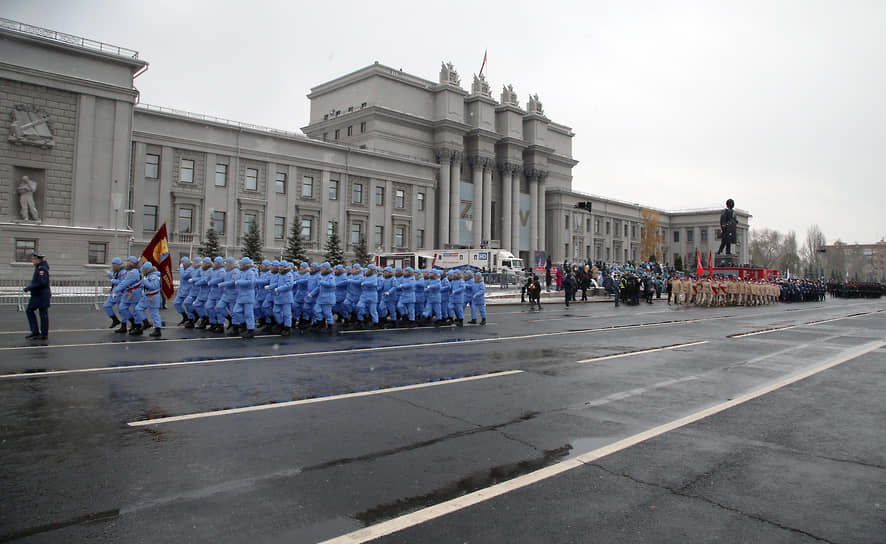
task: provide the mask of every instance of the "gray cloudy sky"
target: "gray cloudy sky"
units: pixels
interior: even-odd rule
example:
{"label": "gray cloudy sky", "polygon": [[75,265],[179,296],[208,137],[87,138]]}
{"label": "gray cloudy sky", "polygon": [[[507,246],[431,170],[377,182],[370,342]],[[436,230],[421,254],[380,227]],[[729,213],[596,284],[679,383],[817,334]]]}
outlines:
{"label": "gray cloudy sky", "polygon": [[503,2],[330,1],[324,2],[242,1],[2,0],[2,16],[135,49],[152,65],[136,82],[145,102],[286,129],[298,129],[308,121],[308,88],[376,61],[436,81],[441,60],[451,60],[467,84],[488,47],[488,73],[496,97],[503,83],[513,83],[524,106],[529,93],[538,93],[550,118],[574,128],[575,189],[668,209],[719,207],[728,196],[754,215],[751,226],[796,230],[801,241],[809,224],[818,223],[829,240],[872,242],[886,236],[882,205],[886,192],[886,53],[882,40],[886,1],[831,1],[799,0],[547,2],[514,0]]}

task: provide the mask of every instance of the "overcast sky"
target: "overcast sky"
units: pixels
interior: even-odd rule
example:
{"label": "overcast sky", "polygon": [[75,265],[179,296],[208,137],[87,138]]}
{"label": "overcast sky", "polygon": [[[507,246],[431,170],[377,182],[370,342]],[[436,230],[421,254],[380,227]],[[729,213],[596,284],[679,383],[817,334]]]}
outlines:
{"label": "overcast sky", "polygon": [[296,131],[307,123],[309,88],[376,61],[436,81],[441,60],[453,61],[467,90],[488,48],[487,73],[497,99],[503,83],[513,83],[524,108],[529,94],[538,92],[548,118],[574,128],[574,189],[667,209],[721,207],[728,196],[753,215],[752,228],[796,229],[801,242],[809,225],[817,222],[829,240],[873,242],[886,236],[883,202],[886,195],[886,55],[882,34],[886,13],[886,1],[753,0],[680,2],[614,1],[401,2],[379,1],[275,2],[261,1],[0,0],[1,16],[138,50],[151,68],[135,81],[144,102]]}

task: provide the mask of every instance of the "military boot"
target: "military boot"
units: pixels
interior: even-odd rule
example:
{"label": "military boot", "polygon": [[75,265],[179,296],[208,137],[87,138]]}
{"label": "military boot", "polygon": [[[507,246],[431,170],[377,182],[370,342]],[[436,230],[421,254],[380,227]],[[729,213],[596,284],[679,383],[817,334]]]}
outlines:
{"label": "military boot", "polygon": [[239,336],[239,331],[240,325],[234,324],[233,324],[230,331],[226,332],[228,337],[232,337]]}
{"label": "military boot", "polygon": [[245,339],[250,339],[255,337],[255,335],[254,330],[250,329],[246,329],[241,332],[240,336]]}
{"label": "military boot", "polygon": [[464,319],[457,319],[455,323],[457,327],[463,327],[464,325]]}
{"label": "military boot", "polygon": [[200,320],[195,326],[194,328],[199,329],[205,330],[207,328],[208,324],[208,318],[204,317],[200,319]]}
{"label": "military boot", "polygon": [[180,326],[185,324],[189,319],[186,313],[181,313],[182,318],[180,322],[176,325]]}
{"label": "military boot", "polygon": [[133,325],[129,333],[130,335],[137,336],[141,335],[143,331],[143,325],[140,323],[136,323],[138,324]]}
{"label": "military boot", "polygon": [[471,319],[469,322],[469,324],[477,324],[477,320],[475,319]]}
{"label": "military boot", "polygon": [[127,324],[126,322],[122,322],[119,328],[114,331],[116,333],[126,333],[127,331]]}
{"label": "military boot", "polygon": [[113,317],[112,318],[112,322],[109,327],[113,329],[121,324],[121,321],[115,316]]}
{"label": "military boot", "polygon": [[189,318],[184,324],[184,328],[189,329],[193,329],[195,326],[195,320]]}
{"label": "military boot", "polygon": [[483,318],[480,323],[480,325],[486,325],[487,321],[486,318]]}
{"label": "military boot", "polygon": [[161,328],[159,327],[155,327],[153,332],[148,336],[152,337],[156,337],[155,338],[161,337]]}
{"label": "military boot", "polygon": [[291,335],[291,327],[285,326],[283,327],[282,327],[280,331],[280,335],[286,337]]}

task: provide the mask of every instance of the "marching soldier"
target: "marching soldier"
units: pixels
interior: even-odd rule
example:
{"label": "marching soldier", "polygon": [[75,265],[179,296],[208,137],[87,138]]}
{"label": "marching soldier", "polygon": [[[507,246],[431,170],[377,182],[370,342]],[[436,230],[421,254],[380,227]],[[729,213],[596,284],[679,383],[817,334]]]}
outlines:
{"label": "marching soldier", "polygon": [[129,333],[131,335],[142,335],[147,320],[146,309],[150,312],[151,320],[153,324],[154,331],[148,336],[153,337],[160,337],[163,324],[159,311],[163,297],[161,293],[162,281],[160,272],[149,262],[145,262],[141,268],[144,277],[141,281],[142,294],[135,308],[135,317],[136,321]]}
{"label": "marching soldier", "polygon": [[112,289],[103,305],[103,307],[107,314],[112,320],[112,322],[109,328],[116,328],[121,322],[113,308],[118,304],[120,295],[119,292],[115,292],[114,288],[119,282],[123,274],[123,267],[121,258],[115,258],[111,261],[112,269],[108,274],[108,279],[111,281]]}

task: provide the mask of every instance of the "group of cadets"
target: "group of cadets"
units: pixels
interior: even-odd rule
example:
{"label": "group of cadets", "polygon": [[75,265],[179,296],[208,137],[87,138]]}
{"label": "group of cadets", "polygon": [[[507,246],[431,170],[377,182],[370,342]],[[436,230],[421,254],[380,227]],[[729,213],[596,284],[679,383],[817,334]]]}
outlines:
{"label": "group of cadets", "polygon": [[781,300],[781,287],[777,283],[761,280],[743,280],[731,278],[709,278],[698,280],[691,277],[682,277],[676,276],[670,279],[670,284],[668,304],[706,306],[753,306],[773,304]]}
{"label": "group of cadets", "polygon": [[[180,285],[172,305],[182,317],[179,325],[233,336],[254,337],[258,326],[263,333],[290,336],[294,329],[301,333],[310,328],[337,335],[339,327],[357,328],[406,327],[452,324],[463,327],[466,307],[470,304],[471,324],[486,325],[485,286],[482,274],[468,271],[416,270],[412,269],[354,265],[346,266],[303,262],[297,265],[284,260],[265,260],[256,265],[248,258],[197,257],[191,260],[183,256],[179,269]],[[138,259],[130,256],[125,264],[119,259],[114,259],[109,275],[113,288],[104,306],[117,332],[138,335],[149,327],[144,310],[150,310],[154,330],[149,336],[161,336],[162,322],[159,315],[161,301],[159,272],[146,262],[139,271]]]}
{"label": "group of cadets", "polygon": [[119,258],[112,259],[112,269],[108,274],[112,289],[103,306],[108,316],[112,319],[111,328],[118,327],[114,332],[141,335],[149,326],[146,316],[150,315],[154,330],[150,333],[150,337],[160,337],[163,324],[159,312],[162,302],[162,282],[160,273],[149,261],[139,265],[139,259],[130,255],[125,263]]}

